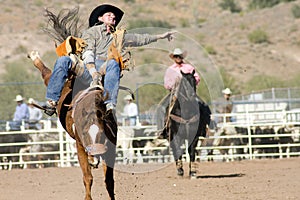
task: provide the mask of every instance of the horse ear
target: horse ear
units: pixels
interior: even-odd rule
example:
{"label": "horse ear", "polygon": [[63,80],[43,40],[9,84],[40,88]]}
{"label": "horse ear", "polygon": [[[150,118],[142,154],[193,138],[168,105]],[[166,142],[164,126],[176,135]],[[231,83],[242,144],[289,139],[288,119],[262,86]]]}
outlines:
{"label": "horse ear", "polygon": [[194,76],[195,72],[195,68],[192,73]]}
{"label": "horse ear", "polygon": [[182,75],[186,75],[188,73],[184,73],[181,69],[180,71]]}

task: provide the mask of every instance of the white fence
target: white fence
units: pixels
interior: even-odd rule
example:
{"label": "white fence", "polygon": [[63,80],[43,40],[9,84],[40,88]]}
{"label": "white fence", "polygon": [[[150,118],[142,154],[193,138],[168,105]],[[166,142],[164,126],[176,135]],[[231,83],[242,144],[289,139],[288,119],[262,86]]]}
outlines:
{"label": "white fence", "polygon": [[[226,135],[216,135],[200,139],[197,149],[198,152],[196,157],[197,161],[215,160],[215,161],[243,159],[272,158],[280,158],[300,155],[300,132],[299,111],[283,111],[281,112],[232,114],[229,116],[236,117],[239,115],[242,120],[234,122],[226,123],[226,117],[230,115],[213,115],[212,117],[222,118],[223,122],[218,124],[218,127],[239,127],[247,131]],[[0,168],[5,169],[55,166],[66,167],[78,165],[75,142],[60,126],[53,128],[49,121],[48,121],[42,130],[27,130],[23,127],[21,131],[12,131],[0,132],[0,160]],[[137,126],[133,127],[119,126],[118,141],[116,164],[142,163],[157,162],[173,162],[172,152],[168,145],[168,141],[164,140],[157,141],[156,126]],[[285,127],[289,133],[279,134],[280,133],[254,135],[252,132],[257,127],[272,127],[276,131],[281,127]],[[209,145],[203,146],[205,140],[215,140],[226,139],[231,142],[224,146]],[[272,121],[257,120],[257,115],[270,115],[268,114],[276,115],[276,120]],[[6,138],[20,136],[27,138],[27,141],[4,142],[3,138],[8,139]],[[253,141],[265,138],[274,138],[273,143],[264,144],[262,143],[257,144]],[[184,159],[189,160],[188,154],[183,144]],[[287,138],[291,139],[286,143],[280,142],[279,138]],[[6,151],[2,151],[6,148],[15,148],[15,151]],[[235,138],[240,141],[244,140],[247,142],[235,143]],[[141,146],[134,147],[134,143],[136,143]],[[226,153],[221,153],[225,150],[229,151]],[[211,151],[212,155],[207,152]]]}

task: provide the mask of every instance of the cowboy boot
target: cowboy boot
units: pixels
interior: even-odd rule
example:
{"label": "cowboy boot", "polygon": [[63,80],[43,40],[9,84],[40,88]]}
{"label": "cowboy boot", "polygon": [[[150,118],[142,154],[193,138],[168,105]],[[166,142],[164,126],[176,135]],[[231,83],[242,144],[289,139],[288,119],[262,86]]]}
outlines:
{"label": "cowboy boot", "polygon": [[162,128],[164,129],[158,130],[158,139],[168,139],[167,130],[167,128],[166,127]]}
{"label": "cowboy boot", "polygon": [[192,179],[197,177],[196,173],[197,171],[197,166],[196,162],[190,162],[189,166],[190,170],[190,174],[189,172],[190,178],[192,178]]}
{"label": "cowboy boot", "polygon": [[58,103],[52,100],[48,100],[45,105],[42,106],[43,110],[44,108],[44,113],[48,115],[48,116],[52,116],[53,114],[57,113],[56,110],[57,104]]}
{"label": "cowboy boot", "polygon": [[179,176],[183,176],[184,175],[183,164],[182,160],[178,160],[176,161],[177,175]]}

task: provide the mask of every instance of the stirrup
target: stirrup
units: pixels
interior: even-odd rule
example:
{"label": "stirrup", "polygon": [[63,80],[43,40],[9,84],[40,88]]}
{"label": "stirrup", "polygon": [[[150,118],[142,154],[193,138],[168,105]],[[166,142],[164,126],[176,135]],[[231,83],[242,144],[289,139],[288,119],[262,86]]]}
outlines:
{"label": "stirrup", "polygon": [[49,116],[51,116],[56,113],[56,110],[57,102],[56,102],[52,100],[48,100],[46,104],[47,105],[42,106],[44,110],[44,113],[48,115]]}
{"label": "stirrup", "polygon": [[52,116],[53,114],[57,114],[56,111],[56,107],[52,107],[47,105],[43,105],[45,106],[42,106],[44,110],[44,113],[48,115],[48,116]]}
{"label": "stirrup", "polygon": [[113,103],[110,102],[106,104],[106,110],[107,114],[108,112],[112,112],[115,108],[115,105],[114,107]]}

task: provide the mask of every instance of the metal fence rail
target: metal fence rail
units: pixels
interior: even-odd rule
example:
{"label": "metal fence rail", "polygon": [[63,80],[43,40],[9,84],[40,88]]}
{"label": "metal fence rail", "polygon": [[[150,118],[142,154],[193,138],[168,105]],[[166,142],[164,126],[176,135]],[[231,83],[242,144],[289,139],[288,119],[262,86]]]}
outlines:
{"label": "metal fence rail", "polygon": [[[300,113],[293,111],[275,112],[275,114],[281,116],[279,120],[271,121],[255,120],[255,116],[263,113],[244,113],[245,120],[238,121],[229,123],[225,121],[227,115],[214,115],[211,117],[218,117],[224,119],[217,127],[243,127],[247,132],[242,134],[240,133],[228,135],[217,135],[204,138],[199,138],[196,160],[201,161],[215,160],[216,161],[246,159],[271,158],[279,158],[295,156],[300,156],[300,122],[295,118],[290,116],[298,116]],[[45,127],[45,129],[39,130],[4,131],[0,132],[0,138],[23,135],[26,139],[34,137],[39,138],[20,142],[4,142],[0,143],[0,168],[4,169],[38,167],[66,167],[78,165],[75,143],[59,124],[55,129],[50,125]],[[168,145],[168,141],[165,140],[159,141],[165,145],[157,146],[146,145],[154,142],[158,137],[154,134],[156,131],[156,126],[141,126],[127,127],[121,126],[123,132],[119,132],[118,144],[124,142],[129,142],[130,146],[123,147],[119,145],[117,147],[117,154],[116,163],[121,165],[133,163],[174,162],[172,152]],[[264,127],[288,127],[291,133],[277,134],[268,134],[254,135],[251,131],[257,126]],[[237,145],[233,143],[221,146],[212,145],[208,146],[203,145],[206,141],[220,139],[233,140],[235,139],[247,141]],[[264,138],[276,138],[274,143],[264,144],[255,144],[253,141]],[[278,142],[280,138],[292,138],[294,142],[284,143]],[[184,144],[181,149],[184,151],[183,159],[190,160]],[[3,148],[13,147],[19,150],[12,152],[4,152]],[[143,146],[133,147],[133,142],[144,142]],[[124,138],[119,136],[125,132],[132,133]],[[226,154],[222,154],[222,150],[229,150]],[[243,115],[239,113],[229,115]],[[267,151],[272,149],[276,151]],[[8,163],[7,160],[13,160]],[[139,133],[137,137],[135,133]],[[212,154],[208,154],[209,150]]]}

